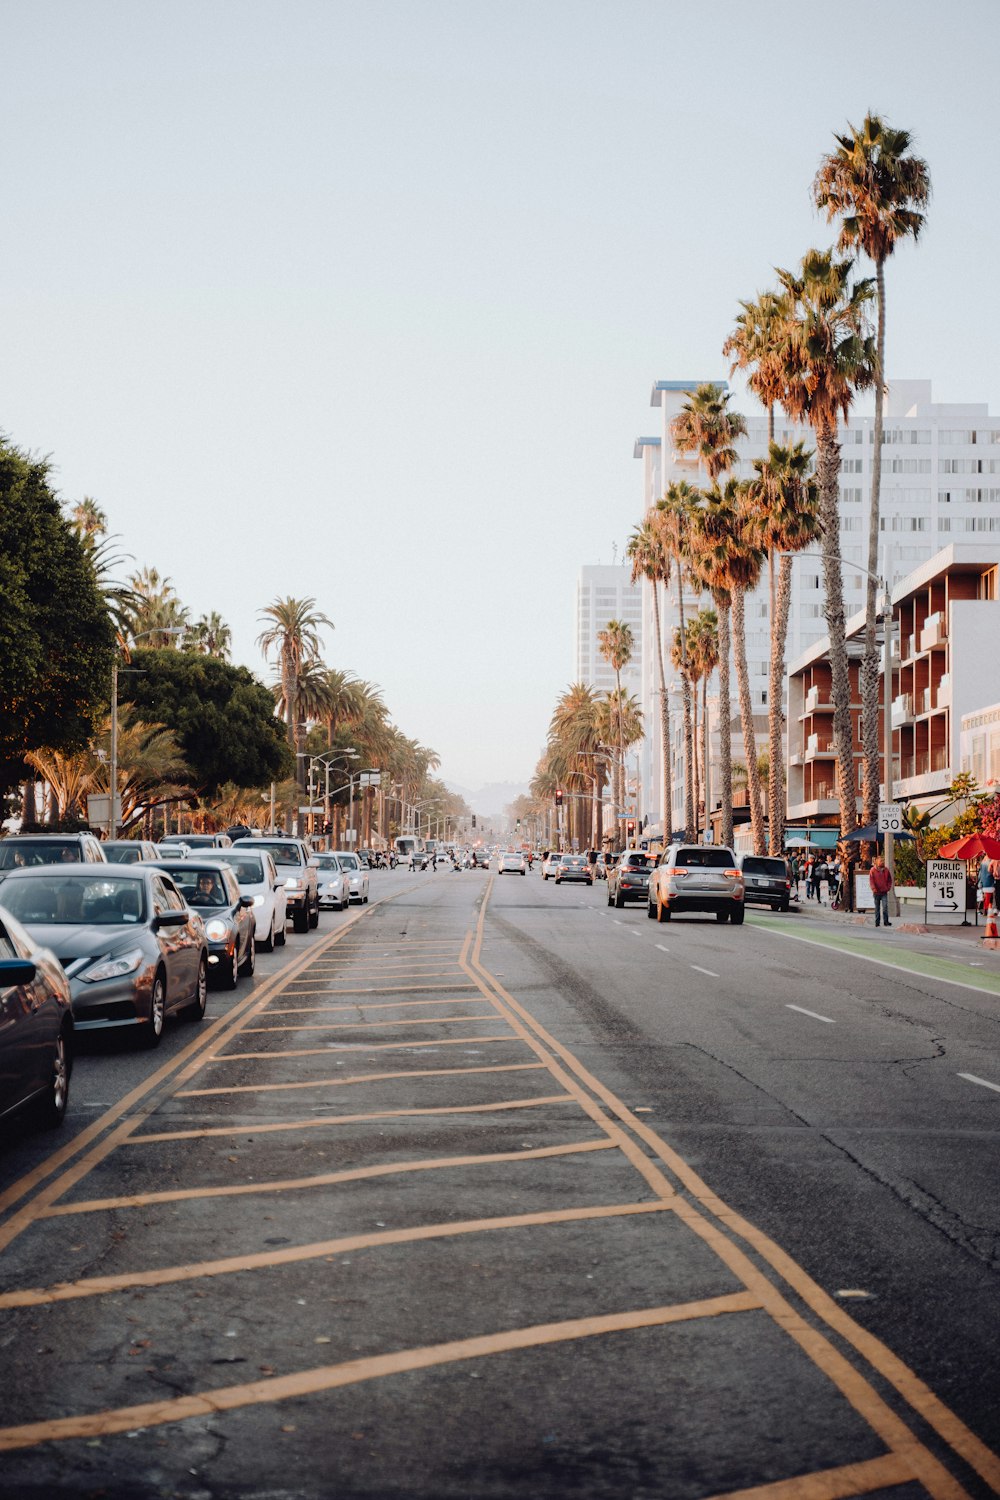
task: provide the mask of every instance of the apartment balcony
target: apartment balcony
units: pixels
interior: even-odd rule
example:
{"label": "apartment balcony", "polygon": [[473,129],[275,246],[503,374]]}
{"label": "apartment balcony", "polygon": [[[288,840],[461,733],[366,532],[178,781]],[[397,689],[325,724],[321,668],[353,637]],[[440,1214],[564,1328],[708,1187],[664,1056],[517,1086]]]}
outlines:
{"label": "apartment balcony", "polygon": [[911,660],[916,654],[916,636],[912,634],[902,639],[903,660]]}
{"label": "apartment balcony", "polygon": [[936,705],[937,709],[950,708],[952,703],[951,680],[949,674],[944,674],[940,679],[937,688]]}
{"label": "apartment balcony", "polygon": [[908,781],[916,777],[926,776],[936,773],[949,771],[950,765],[949,752],[944,747],[930,751],[925,751],[909,756],[902,757],[897,763],[897,776],[900,781]]}
{"label": "apartment balcony", "polygon": [[814,685],[806,695],[804,702],[804,713],[808,715],[817,712],[833,712],[833,702],[827,701],[826,690],[821,691],[818,685]]}
{"label": "apartment balcony", "polygon": [[807,737],[804,761],[808,762],[823,758],[835,758],[835,749],[831,738],[821,737],[817,734],[812,734]]}
{"label": "apartment balcony", "polygon": [[938,612],[924,620],[923,627],[920,633],[920,651],[924,652],[936,649],[945,649],[947,642],[947,621],[943,612]]}
{"label": "apartment balcony", "polygon": [[920,712],[923,714],[929,714],[935,709],[933,689],[929,687],[922,690],[919,696],[920,704]]}
{"label": "apartment balcony", "polygon": [[891,707],[891,719],[892,727],[896,728],[914,719],[914,707],[912,695],[904,694],[893,699]]}

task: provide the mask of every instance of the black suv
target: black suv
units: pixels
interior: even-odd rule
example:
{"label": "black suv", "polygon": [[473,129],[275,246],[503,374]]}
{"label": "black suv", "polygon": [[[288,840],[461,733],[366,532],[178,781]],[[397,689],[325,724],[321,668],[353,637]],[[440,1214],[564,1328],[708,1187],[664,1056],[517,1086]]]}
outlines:
{"label": "black suv", "polygon": [[770,905],[774,910],[785,911],[789,909],[791,882],[787,865],[784,859],[780,857],[745,854],[739,856],[738,863],[743,874],[745,890],[744,903]]}

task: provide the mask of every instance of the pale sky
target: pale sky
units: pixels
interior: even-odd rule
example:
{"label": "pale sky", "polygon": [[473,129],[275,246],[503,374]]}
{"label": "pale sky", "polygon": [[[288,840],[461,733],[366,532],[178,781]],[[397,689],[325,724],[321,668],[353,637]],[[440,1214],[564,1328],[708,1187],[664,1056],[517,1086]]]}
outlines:
{"label": "pale sky", "polygon": [[639,519],[640,479],[633,438],[657,428],[647,400],[655,378],[726,377],[720,349],[739,304],[832,233],[810,207],[809,184],[834,131],[872,108],[914,132],[934,185],[926,236],[888,268],[889,376],[933,379],[935,399],[1000,402],[1000,299],[996,293],[999,0],[894,0],[838,8],[792,0],[690,0],[325,0],[2,0],[0,119],[4,191],[0,254],[0,428],[20,446],[52,456],[63,497],[95,496],[135,562],[167,573],[194,615],[217,608],[233,627],[236,658],[259,670],[257,610],[277,595],[312,595],[335,623],[324,658],[381,685],[396,723],[442,755],[442,775],[468,786],[531,777],[556,696],[572,680],[576,573],[582,563],[609,561]]}

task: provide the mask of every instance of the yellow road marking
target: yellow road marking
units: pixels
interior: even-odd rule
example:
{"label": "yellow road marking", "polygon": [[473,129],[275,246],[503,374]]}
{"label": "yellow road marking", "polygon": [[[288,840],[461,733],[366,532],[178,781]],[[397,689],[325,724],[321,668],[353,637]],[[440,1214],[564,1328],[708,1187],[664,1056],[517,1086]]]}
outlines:
{"label": "yellow road marking", "polygon": [[622,1217],[670,1210],[670,1206],[658,1200],[577,1208],[426,1225],[356,1234],[307,1244],[163,1268],[153,1268],[57,1284],[49,1288],[25,1288],[0,1294],[0,1309],[39,1306],[87,1298],[140,1287],[149,1288],[291,1264],[386,1245],[407,1244],[512,1229]]}
{"label": "yellow road marking", "polygon": [[898,1454],[887,1454],[878,1458],[811,1473],[794,1478],[716,1495],[711,1500],[841,1500],[912,1481],[914,1476],[908,1464]]}
{"label": "yellow road marking", "polygon": [[[418,1070],[401,1070],[301,1081],[220,1087],[182,1091],[175,1094],[174,1098],[188,1098],[245,1093],[276,1092],[338,1086],[346,1086],[393,1079],[441,1077],[494,1072],[500,1070],[487,1066],[476,1066],[463,1068]],[[524,1065],[511,1065],[511,1070],[519,1069]]]}
{"label": "yellow road marking", "polygon": [[339,987],[333,988],[326,984],[302,989],[291,989],[283,992],[290,995],[314,995],[323,994],[338,995],[376,993],[403,993],[431,989],[438,993],[453,991],[467,991],[471,986],[463,984],[455,985],[451,984],[422,983],[411,985],[343,988]]}
{"label": "yellow road marking", "polygon": [[[752,1245],[823,1321],[849,1341],[902,1396],[994,1489],[1000,1492],[1000,1460],[892,1351],[853,1321],[788,1254],[727,1206],[668,1144],[640,1119],[537,1021],[481,963],[486,910],[493,883],[492,876],[480,908],[469,973],[480,971],[489,981],[500,1013],[514,1025],[519,1016],[595,1095],[658,1155],[695,1198],[729,1230]],[[762,1304],[830,1378],[892,1450],[905,1453],[912,1459],[915,1475],[937,1500],[952,1500],[967,1493],[880,1398],[869,1383],[820,1333],[810,1327],[743,1253],[692,1206],[678,1198],[677,1214],[720,1255],[745,1285],[759,1292]],[[550,1067],[553,1076],[575,1093],[577,1087],[554,1062]]]}
{"label": "yellow road marking", "polygon": [[266,1014],[271,1015],[361,1012],[378,1009],[408,1009],[422,1007],[432,1007],[462,1004],[472,1004],[491,1005],[487,999],[469,995],[462,1000],[430,1000],[379,1002],[355,1001],[348,1005],[322,1005],[272,1008]]}
{"label": "yellow road marking", "polygon": [[[129,1146],[211,1137],[227,1137],[315,1129],[343,1125],[413,1117],[500,1112],[517,1109],[527,1109],[574,1101],[570,1095],[556,1094],[470,1105],[422,1107],[328,1116],[318,1116],[305,1120],[206,1127],[144,1134],[130,1137],[122,1144]],[[542,1065],[537,1063],[496,1068],[484,1071],[500,1072],[515,1071],[542,1071]]]}
{"label": "yellow road marking", "polygon": [[[336,1043],[327,1048],[321,1049],[331,1056],[333,1047],[339,1047],[368,1052],[387,1050],[407,1050],[461,1045],[468,1041],[483,1042],[509,1041],[513,1039],[506,1034],[484,1035],[471,1034],[455,1038],[435,1038],[420,1040],[403,1039],[387,1042]],[[310,1032],[325,1032],[336,1029],[325,1025],[304,1023],[294,1025],[247,1028],[245,1034],[280,1034]],[[214,1054],[209,1061],[215,1062],[226,1061],[241,1054]],[[276,1058],[292,1054],[282,1051],[259,1054],[257,1055]],[[495,1021],[495,1017],[472,1017],[479,1022]]]}
{"label": "yellow road marking", "polygon": [[407,1162],[391,1162],[288,1180],[258,1180],[250,1183],[161,1191],[52,1205],[40,1217],[60,1217],[106,1210],[148,1206],[152,1204],[292,1191],[415,1172],[444,1170],[462,1166],[533,1160],[617,1149],[611,1141],[603,1139],[503,1152],[479,1153]]}
{"label": "yellow road marking", "polygon": [[456,1362],[609,1334],[626,1332],[753,1310],[757,1305],[747,1293],[742,1293],[695,1302],[540,1325],[376,1356],[205,1392],[86,1415],[51,1420],[0,1429],[0,1452],[51,1441],[101,1436],[310,1395],[366,1381]]}

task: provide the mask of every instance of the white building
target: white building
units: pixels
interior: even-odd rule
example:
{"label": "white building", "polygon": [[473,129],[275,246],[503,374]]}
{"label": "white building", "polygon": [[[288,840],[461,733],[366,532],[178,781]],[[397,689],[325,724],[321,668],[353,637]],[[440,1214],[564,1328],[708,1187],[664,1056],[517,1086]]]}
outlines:
{"label": "white building", "polygon": [[[1000,417],[990,415],[986,404],[933,403],[930,380],[891,382],[885,398],[881,489],[882,569],[888,568],[894,585],[950,543],[1000,533]],[[866,578],[848,564],[866,564],[874,414],[871,397],[861,397],[841,433],[841,540],[847,615],[863,607]],[[659,411],[659,434],[637,439],[633,454],[642,461],[641,515],[660,497],[668,485],[683,478],[695,486],[706,482],[694,456],[677,453],[670,435],[671,422],[700,381],[670,380],[655,382],[650,404]],[[794,660],[826,634],[822,572],[818,548],[805,553],[795,562],[786,661]],[[651,646],[644,654],[641,696],[648,729],[641,751],[641,781],[646,794],[643,811],[655,825],[661,818],[657,667]],[[760,729],[766,716],[769,651],[768,586],[766,576],[747,602],[746,639],[754,711]],[[739,444],[738,478],[752,477],[752,459],[767,454],[767,413],[750,397],[734,404],[747,417],[748,435]],[[672,805],[675,825],[684,822],[683,757],[675,754]],[[815,448],[811,430],[789,427],[779,410],[775,437],[783,445],[801,439]],[[661,610],[666,644],[677,622],[676,585]],[[651,590],[643,585],[644,637],[652,642]],[[734,760],[744,758],[739,731],[734,733]],[[667,681],[677,685],[666,647]],[[670,698],[672,711],[680,705],[676,691]]]}
{"label": "white building", "polygon": [[631,566],[628,562],[618,565],[581,567],[577,584],[576,639],[576,665],[574,681],[585,683],[600,692],[613,691],[616,685],[614,670],[601,654],[597,635],[613,620],[622,620],[631,626],[635,640],[633,660],[622,675],[623,690],[638,695],[641,689],[643,650],[642,592],[639,585],[631,584]]}

